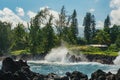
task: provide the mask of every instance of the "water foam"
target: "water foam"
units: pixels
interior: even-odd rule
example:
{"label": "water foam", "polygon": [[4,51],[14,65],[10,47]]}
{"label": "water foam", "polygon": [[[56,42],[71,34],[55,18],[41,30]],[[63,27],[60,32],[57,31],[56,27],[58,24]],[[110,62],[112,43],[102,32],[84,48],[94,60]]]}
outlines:
{"label": "water foam", "polygon": [[63,46],[57,48],[53,48],[50,52],[50,53],[45,56],[45,60],[49,62],[69,62],[69,60],[66,55],[67,55],[68,51],[69,52],[67,48]]}
{"label": "water foam", "polygon": [[120,52],[119,50],[118,55],[114,61],[113,61],[115,65],[120,65]]}

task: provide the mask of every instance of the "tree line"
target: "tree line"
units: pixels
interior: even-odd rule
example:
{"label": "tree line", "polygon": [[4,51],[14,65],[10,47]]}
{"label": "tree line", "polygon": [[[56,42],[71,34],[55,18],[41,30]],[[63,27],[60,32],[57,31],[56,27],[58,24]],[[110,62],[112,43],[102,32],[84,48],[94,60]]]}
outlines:
{"label": "tree line", "polygon": [[7,22],[4,22],[0,21],[0,54],[7,54],[11,52],[11,51],[20,50],[26,50],[31,53],[34,54],[42,53],[46,53],[52,49],[53,48],[61,45],[61,41],[64,41],[71,45],[78,45],[97,44],[105,44],[109,46],[112,46],[116,49],[114,50],[118,50],[119,47],[120,49],[120,27],[119,25],[115,25],[111,26],[111,23],[109,15],[106,18],[104,22],[104,28],[102,29],[96,29],[96,25],[95,16],[89,12],[87,12],[85,16],[83,21],[84,31],[84,37],[80,37],[79,34],[78,22],[77,17],[77,13],[75,9],[71,15],[67,15],[66,12],[65,7],[63,6],[60,13],[59,14],[59,19],[53,22],[54,16],[51,14],[49,14],[49,10],[47,8],[38,12],[38,14],[33,18],[31,20],[27,27],[26,27],[21,23],[17,24],[15,28],[14,29],[10,28],[12,27],[12,24]]}

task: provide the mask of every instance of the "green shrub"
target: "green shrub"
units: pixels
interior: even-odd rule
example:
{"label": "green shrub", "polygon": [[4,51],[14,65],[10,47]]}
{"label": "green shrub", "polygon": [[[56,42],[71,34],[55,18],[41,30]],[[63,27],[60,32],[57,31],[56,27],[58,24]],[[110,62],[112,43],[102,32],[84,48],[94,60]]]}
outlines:
{"label": "green shrub", "polygon": [[117,44],[111,44],[108,49],[109,51],[113,51],[118,52],[119,50],[119,48],[115,45]]}
{"label": "green shrub", "polygon": [[102,50],[100,48],[92,47],[88,47],[86,50],[86,51],[91,52],[98,52]]}

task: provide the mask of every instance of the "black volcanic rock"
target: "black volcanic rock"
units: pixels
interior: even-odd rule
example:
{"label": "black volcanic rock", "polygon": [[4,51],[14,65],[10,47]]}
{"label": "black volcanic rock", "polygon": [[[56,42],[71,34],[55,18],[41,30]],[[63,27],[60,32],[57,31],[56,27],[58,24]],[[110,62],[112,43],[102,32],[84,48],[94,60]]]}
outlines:
{"label": "black volcanic rock", "polygon": [[16,61],[15,62],[12,58],[8,57],[4,59],[2,63],[2,69],[0,71],[0,80],[115,80],[120,80],[120,68],[117,73],[118,74],[113,74],[110,72],[107,73],[99,69],[93,73],[92,72],[91,77],[92,78],[88,79],[88,76],[87,75],[82,73],[78,71],[73,71],[72,73],[68,72],[66,72],[66,76],[62,76],[62,77],[54,73],[51,73],[47,75],[43,75],[38,73],[33,72],[28,68],[30,68],[27,63],[27,62],[22,60]]}
{"label": "black volcanic rock", "polygon": [[106,73],[99,69],[100,70],[95,71],[97,72],[92,73],[91,78],[91,80],[97,79],[104,80]]}
{"label": "black volcanic rock", "polygon": [[70,77],[71,79],[72,80],[88,80],[88,79],[87,75],[86,75],[82,73],[77,71],[73,71]]}
{"label": "black volcanic rock", "polygon": [[13,73],[18,70],[19,70],[19,66],[15,63],[17,62],[14,62],[12,58],[8,57],[4,59],[2,63],[2,71],[9,72],[9,71]]}

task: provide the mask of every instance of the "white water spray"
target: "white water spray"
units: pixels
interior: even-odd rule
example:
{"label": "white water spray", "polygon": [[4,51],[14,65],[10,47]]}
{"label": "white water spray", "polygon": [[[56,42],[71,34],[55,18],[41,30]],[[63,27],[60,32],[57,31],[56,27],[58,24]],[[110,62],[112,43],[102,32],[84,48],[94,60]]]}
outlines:
{"label": "white water spray", "polygon": [[66,55],[67,55],[68,51],[69,52],[67,48],[63,46],[57,48],[53,48],[49,54],[47,56],[46,54],[45,60],[49,62],[69,62],[69,60]]}
{"label": "white water spray", "polygon": [[118,55],[114,61],[113,60],[114,64],[119,65],[120,65],[120,52],[119,50]]}

